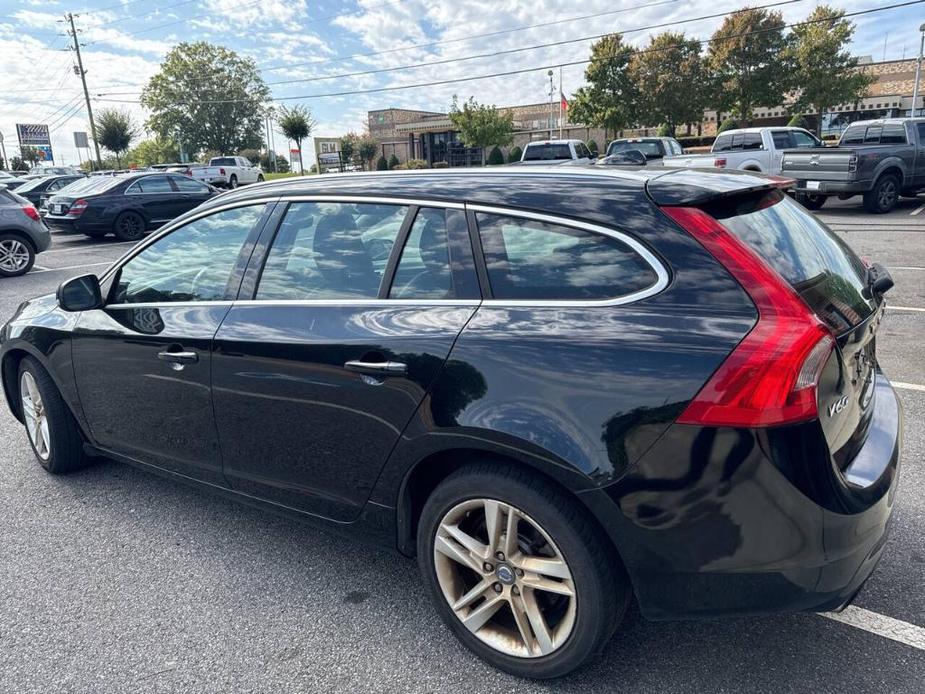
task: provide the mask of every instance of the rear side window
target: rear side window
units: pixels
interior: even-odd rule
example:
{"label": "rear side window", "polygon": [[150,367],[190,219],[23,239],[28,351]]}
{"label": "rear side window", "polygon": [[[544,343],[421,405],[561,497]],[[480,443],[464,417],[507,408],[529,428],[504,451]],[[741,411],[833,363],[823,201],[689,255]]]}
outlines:
{"label": "rear side window", "polygon": [[381,281],[391,250],[408,210],[407,206],[357,203],[305,202],[290,205],[273,241],[257,289],[256,300],[369,299],[377,298]]}
{"label": "rear side window", "polygon": [[653,268],[634,249],[616,238],[584,230],[517,217],[479,212],[476,216],[484,256],[493,297],[498,300],[603,300],[619,298],[647,289],[656,283],[658,278]]}
{"label": "rear side window", "polygon": [[126,194],[141,194],[164,193],[174,192],[166,175],[154,175],[140,178],[126,190]]}
{"label": "rear side window", "polygon": [[921,122],[916,124],[919,141],[919,145],[922,146],[925,142],[925,123]]}
{"label": "rear side window", "polygon": [[820,318],[836,331],[846,330],[858,324],[872,312],[871,306],[862,295],[866,285],[866,268],[850,248],[813,215],[778,190],[743,196],[709,205],[704,209],[751,247],[795,289]]}
{"label": "rear side window", "polygon": [[568,160],[572,158],[570,149],[568,144],[550,144],[532,145],[526,146],[523,161]]}
{"label": "rear side window", "polygon": [[742,148],[744,150],[759,150],[763,149],[763,143],[761,133],[744,133]]}
{"label": "rear side window", "polygon": [[843,134],[839,145],[858,145],[863,143],[864,141],[866,130],[866,125],[855,125],[853,126],[849,126]]}
{"label": "rear side window", "polygon": [[882,126],[869,126],[867,129],[864,140],[864,144],[879,144],[882,130]]}
{"label": "rear side window", "polygon": [[904,126],[899,124],[887,124],[883,126],[880,138],[880,144],[906,144],[906,135]]}

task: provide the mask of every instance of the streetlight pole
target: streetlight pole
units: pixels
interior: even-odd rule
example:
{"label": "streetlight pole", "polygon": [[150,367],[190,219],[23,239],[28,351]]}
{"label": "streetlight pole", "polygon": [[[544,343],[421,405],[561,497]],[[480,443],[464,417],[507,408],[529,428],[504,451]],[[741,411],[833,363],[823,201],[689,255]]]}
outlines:
{"label": "streetlight pole", "polygon": [[553,124],[554,120],[553,111],[553,97],[554,93],[553,76],[554,74],[552,69],[549,69],[547,74],[549,78],[549,116],[548,120],[549,130],[549,139],[552,139],[553,135]]}
{"label": "streetlight pole", "polygon": [[2,153],[3,165],[7,170],[11,170],[10,162],[8,160],[6,154],[4,140],[3,135],[4,134],[0,133],[0,153]]}
{"label": "streetlight pole", "polygon": [[925,50],[925,23],[920,25],[919,29],[921,36],[920,45],[920,49],[918,54],[915,77],[913,96],[911,113],[912,117],[915,117],[918,97],[920,76],[923,57],[923,50]]}

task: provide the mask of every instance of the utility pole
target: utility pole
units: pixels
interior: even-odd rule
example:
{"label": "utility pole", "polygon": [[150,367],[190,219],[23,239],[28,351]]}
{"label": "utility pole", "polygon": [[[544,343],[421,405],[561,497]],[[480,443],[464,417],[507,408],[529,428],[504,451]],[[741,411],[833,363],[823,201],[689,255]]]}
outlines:
{"label": "utility pole", "polygon": [[549,135],[549,139],[553,139],[553,126],[554,122],[553,109],[553,101],[554,91],[553,76],[554,74],[552,69],[549,69],[547,74],[549,78],[549,113],[548,117]]}
{"label": "utility pole", "polygon": [[91,136],[93,139],[95,149],[97,168],[102,169],[101,157],[97,139],[91,103],[85,77],[86,72],[83,67],[80,49],[80,45],[74,23],[74,18],[72,13],[68,13],[65,17],[70,25],[70,31],[69,33],[73,40],[73,47],[76,53],[77,63],[77,70],[80,76],[82,83],[90,126]]}

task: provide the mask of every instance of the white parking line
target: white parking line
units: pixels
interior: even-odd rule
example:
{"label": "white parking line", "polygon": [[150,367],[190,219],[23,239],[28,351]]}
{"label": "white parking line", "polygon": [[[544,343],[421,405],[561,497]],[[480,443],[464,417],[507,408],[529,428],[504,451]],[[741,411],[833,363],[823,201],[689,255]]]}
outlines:
{"label": "white parking line", "polygon": [[69,253],[82,251],[86,252],[102,248],[106,248],[125,245],[133,245],[138,242],[112,242],[114,243],[96,244],[89,244],[79,247],[59,249],[54,249],[43,252],[43,255],[47,255],[55,253]]}
{"label": "white parking line", "polygon": [[921,312],[925,312],[925,308],[912,307],[898,306],[888,304],[888,309],[894,310],[905,311]]}
{"label": "white parking line", "polygon": [[906,389],[925,392],[925,386],[917,384],[906,383],[902,382],[897,382],[891,381],[891,383],[894,387],[902,389]]}
{"label": "white parking line", "polygon": [[839,613],[830,612],[819,614],[823,617],[849,625],[876,635],[908,645],[920,650],[925,650],[925,628],[921,627],[858,607],[851,605]]}
{"label": "white parking line", "polygon": [[907,266],[890,266],[889,269],[892,270],[914,270],[921,271],[925,270],[925,267]]}
{"label": "white parking line", "polygon": [[922,205],[911,212],[910,211],[910,216],[918,215],[919,214],[924,210],[925,210],[925,204]]}
{"label": "white parking line", "polygon": [[[94,263],[87,263],[76,265],[60,267],[48,268],[42,267],[38,269],[33,269],[29,274],[37,274],[45,272],[57,271],[72,270],[87,267],[91,267],[105,265],[112,265],[111,260],[106,262]],[[39,266],[32,266],[35,268]]]}

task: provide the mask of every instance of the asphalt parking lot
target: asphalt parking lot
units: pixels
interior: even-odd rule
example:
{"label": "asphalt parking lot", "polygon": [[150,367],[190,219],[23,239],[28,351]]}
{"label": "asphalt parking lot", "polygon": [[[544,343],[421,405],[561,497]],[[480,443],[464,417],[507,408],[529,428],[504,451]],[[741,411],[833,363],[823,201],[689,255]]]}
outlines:
{"label": "asphalt parking lot", "polygon": [[[599,661],[568,678],[550,683],[527,682],[499,673],[469,654],[447,631],[424,596],[415,563],[400,556],[194,490],[123,465],[104,462],[76,474],[57,478],[44,473],[34,460],[24,431],[2,405],[0,412],[0,692],[712,692],[925,692],[925,432],[925,201],[908,200],[888,216],[866,215],[856,201],[832,202],[818,213],[860,254],[889,266],[896,282],[877,344],[881,367],[896,384],[907,415],[901,486],[888,547],[878,568],[850,609],[839,617],[808,614],[716,621],[648,623],[633,609]],[[56,235],[52,250],[39,256],[34,270],[24,277],[0,281],[0,323],[10,316],[22,299],[53,291],[63,279],[84,272],[100,272],[132,244]]]}

